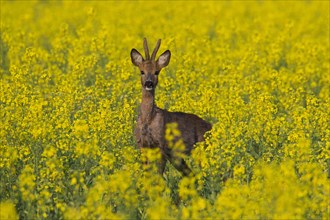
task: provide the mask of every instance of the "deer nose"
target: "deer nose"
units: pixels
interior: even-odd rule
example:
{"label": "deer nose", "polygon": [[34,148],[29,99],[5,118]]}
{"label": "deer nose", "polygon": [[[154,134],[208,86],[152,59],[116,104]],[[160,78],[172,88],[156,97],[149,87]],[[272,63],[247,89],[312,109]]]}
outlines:
{"label": "deer nose", "polygon": [[149,90],[153,89],[154,85],[154,84],[151,80],[147,80],[144,85],[145,85],[146,89]]}

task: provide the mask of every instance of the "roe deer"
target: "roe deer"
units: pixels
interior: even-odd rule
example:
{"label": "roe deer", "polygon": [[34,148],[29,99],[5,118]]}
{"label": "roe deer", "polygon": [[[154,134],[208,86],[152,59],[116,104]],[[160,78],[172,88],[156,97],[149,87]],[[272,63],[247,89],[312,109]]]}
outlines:
{"label": "roe deer", "polygon": [[136,49],[131,49],[131,57],[132,63],[140,69],[141,73],[142,95],[142,101],[136,127],[134,133],[139,148],[160,148],[161,155],[161,159],[158,164],[158,171],[162,176],[166,165],[167,160],[171,162],[173,166],[185,176],[187,176],[191,173],[190,169],[182,158],[174,154],[170,148],[165,138],[166,123],[177,123],[185,149],[183,153],[189,155],[195,143],[204,141],[204,134],[212,128],[212,125],[199,117],[193,114],[178,112],[171,112],[158,108],[155,104],[155,91],[158,81],[158,76],[162,68],[166,67],[169,63],[171,55],[171,51],[167,50],[161,54],[157,60],[155,60],[157,52],[160,46],[161,40],[159,39],[153,52],[150,58],[146,37],[144,40],[145,60],[143,57]]}

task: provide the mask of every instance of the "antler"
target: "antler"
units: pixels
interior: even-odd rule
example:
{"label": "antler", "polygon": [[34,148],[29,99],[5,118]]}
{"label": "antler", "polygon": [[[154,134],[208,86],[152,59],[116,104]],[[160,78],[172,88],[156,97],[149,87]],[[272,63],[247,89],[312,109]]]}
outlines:
{"label": "antler", "polygon": [[154,60],[155,60],[157,52],[159,48],[161,43],[161,39],[160,38],[157,42],[156,46],[152,54],[152,55],[151,59]]}
{"label": "antler", "polygon": [[145,49],[146,60],[149,60],[150,58],[148,46],[146,38],[144,38],[144,51]]}

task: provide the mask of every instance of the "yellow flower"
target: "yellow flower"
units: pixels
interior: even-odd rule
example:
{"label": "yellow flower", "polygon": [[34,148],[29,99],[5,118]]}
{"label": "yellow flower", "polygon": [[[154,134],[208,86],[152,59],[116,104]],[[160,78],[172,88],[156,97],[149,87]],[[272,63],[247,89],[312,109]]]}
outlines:
{"label": "yellow flower", "polygon": [[0,211],[1,209],[0,215],[0,219],[19,219],[19,215],[18,217],[15,207],[15,206],[12,202],[8,201],[5,201],[0,203]]}
{"label": "yellow flower", "polygon": [[[329,1],[294,1],[288,8],[285,2],[274,1],[258,2],[170,2],[137,2],[63,1],[59,4],[48,1],[2,1],[1,5],[0,126],[0,186],[2,199],[1,216],[28,219],[52,218],[59,219],[143,219],[147,218],[212,219],[276,219],[297,218],[320,219],[329,217],[329,108],[329,32]],[[190,156],[183,155],[184,145],[177,123],[168,124],[164,135],[173,153],[185,158],[195,177],[185,178],[168,162],[163,176],[158,175],[157,164],[161,156],[160,149],[137,149],[134,131],[142,95],[139,70],[131,64],[129,50],[134,47],[143,52],[142,38],[147,37],[150,48],[161,37],[162,43],[158,55],[168,49],[172,52],[170,64],[159,73],[155,97],[156,106],[169,111],[192,113],[212,123],[212,130],[205,135],[205,142],[196,144]]]}

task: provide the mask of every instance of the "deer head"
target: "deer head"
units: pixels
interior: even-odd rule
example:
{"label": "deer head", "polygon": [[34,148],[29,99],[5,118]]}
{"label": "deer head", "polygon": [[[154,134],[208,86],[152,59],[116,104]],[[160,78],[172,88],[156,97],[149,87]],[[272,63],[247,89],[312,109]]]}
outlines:
{"label": "deer head", "polygon": [[144,38],[144,40],[145,60],[143,57],[137,50],[133,48],[131,51],[131,58],[132,62],[134,65],[139,67],[141,74],[141,80],[142,88],[147,91],[154,91],[157,85],[158,81],[158,75],[160,72],[162,68],[166,67],[169,63],[171,54],[169,50],[167,50],[163,53],[161,54],[157,60],[155,60],[156,56],[156,54],[160,46],[161,42],[161,40],[159,39],[153,52],[151,58],[150,58],[148,46],[146,38]]}

